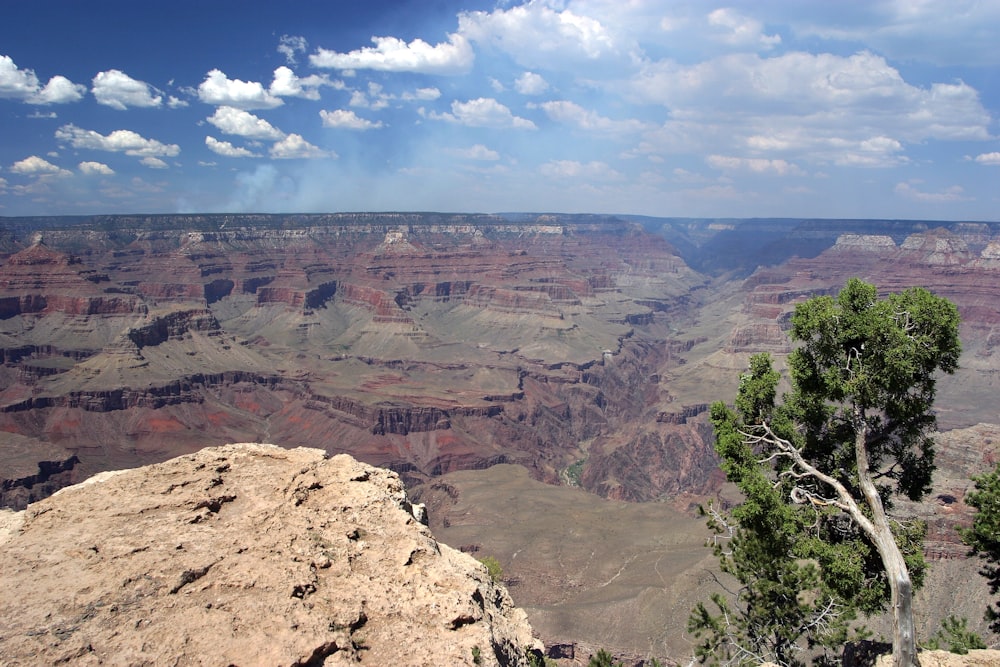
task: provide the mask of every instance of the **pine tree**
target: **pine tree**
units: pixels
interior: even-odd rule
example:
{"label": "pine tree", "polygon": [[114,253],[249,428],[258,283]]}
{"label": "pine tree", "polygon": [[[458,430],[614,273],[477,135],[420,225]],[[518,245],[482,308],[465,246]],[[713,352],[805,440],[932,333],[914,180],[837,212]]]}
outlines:
{"label": "pine tree", "polygon": [[[960,352],[957,309],[949,302],[919,287],[879,300],[874,286],[852,278],[836,298],[820,296],[799,304],[792,317],[791,338],[801,344],[788,357],[792,391],[776,402],[779,378],[768,355],[754,355],[749,372],[742,377],[734,411],[719,402],[711,408],[717,448],[726,471],[746,495],[746,501],[732,514],[738,525],[732,543],[743,546],[774,530],[776,545],[755,547],[744,556],[758,587],[781,585],[813,585],[815,593],[846,612],[877,613],[889,603],[893,618],[893,665],[907,667],[917,662],[911,596],[922,580],[924,524],[892,519],[893,496],[898,493],[916,501],[929,491],[935,451],[930,435],[936,423],[932,410],[937,372],[955,372]],[[783,607],[770,602],[759,609],[742,607],[746,632],[781,609],[808,615],[785,598]],[[773,549],[773,565],[767,571],[767,560],[762,549]],[[816,641],[808,631],[794,638]],[[745,597],[738,602],[745,605],[754,599]],[[813,562],[819,573],[808,569]]]}
{"label": "pine tree", "polygon": [[[993,471],[974,478],[975,490],[966,495],[966,503],[977,509],[971,528],[961,530],[962,540],[973,549],[971,555],[977,555],[985,562],[980,572],[986,578],[991,594],[997,594],[1000,589],[1000,463]],[[1000,606],[988,604],[984,615],[993,632],[1000,632]]]}

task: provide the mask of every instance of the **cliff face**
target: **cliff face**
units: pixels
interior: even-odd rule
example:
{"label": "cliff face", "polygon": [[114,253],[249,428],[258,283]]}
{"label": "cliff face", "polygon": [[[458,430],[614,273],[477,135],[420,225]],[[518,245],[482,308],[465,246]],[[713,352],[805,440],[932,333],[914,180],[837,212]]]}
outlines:
{"label": "cliff face", "polygon": [[400,472],[413,484],[445,471],[516,461],[550,482],[577,457],[578,442],[645,412],[647,406],[632,406],[627,387],[614,382],[601,389],[604,364],[630,346],[637,327],[659,326],[685,309],[689,290],[701,282],[665,241],[621,220],[583,217],[568,222],[551,215],[518,224],[493,216],[365,214],[322,216],[218,216],[112,217],[74,228],[21,233],[25,247],[0,264],[0,430],[57,445],[77,455],[86,473],[150,463],[210,443],[278,438],[288,446],[306,445],[336,433],[339,449]]}
{"label": "cliff face", "polygon": [[322,450],[240,444],[207,449],[153,466],[102,475],[64,490],[18,514],[3,512],[4,530],[0,530],[0,610],[6,626],[0,636],[0,650],[7,665],[94,664],[442,665],[446,664],[527,665],[525,650],[536,649],[524,612],[514,607],[506,590],[491,580],[482,564],[436,540],[416,518],[397,475],[341,455],[328,459]]}

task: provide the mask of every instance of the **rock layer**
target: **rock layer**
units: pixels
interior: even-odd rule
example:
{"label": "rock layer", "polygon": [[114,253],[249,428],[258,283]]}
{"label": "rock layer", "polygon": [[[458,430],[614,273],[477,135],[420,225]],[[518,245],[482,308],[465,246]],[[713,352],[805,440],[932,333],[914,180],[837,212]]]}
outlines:
{"label": "rock layer", "polygon": [[506,590],[492,581],[481,563],[437,541],[414,516],[398,476],[342,455],[328,458],[322,450],[239,444],[207,449],[152,466],[100,475],[35,504],[19,516],[7,512],[0,538],[0,618],[0,651],[7,665],[72,664],[186,665],[209,664],[276,665],[393,664],[420,665],[522,665],[535,643],[524,612],[514,607]]}

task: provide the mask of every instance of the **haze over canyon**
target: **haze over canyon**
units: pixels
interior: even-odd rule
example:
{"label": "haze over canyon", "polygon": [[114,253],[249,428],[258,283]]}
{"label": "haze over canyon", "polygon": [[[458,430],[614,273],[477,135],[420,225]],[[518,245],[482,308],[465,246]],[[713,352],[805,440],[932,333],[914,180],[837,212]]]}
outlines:
{"label": "haze over canyon", "polygon": [[849,277],[858,276],[887,293],[922,285],[959,306],[963,352],[960,371],[938,382],[939,467],[931,500],[908,510],[928,521],[932,572],[923,601],[922,632],[951,612],[978,620],[983,603],[970,591],[985,590],[954,529],[971,515],[963,500],[971,476],[994,466],[1000,449],[1000,409],[995,397],[1000,361],[1000,223],[883,220],[695,219],[546,214],[341,213],[320,215],[153,215],[0,219],[0,504],[18,510],[96,472],[141,466],[225,443],[256,442],[342,453],[398,473],[412,498],[427,504],[434,537],[465,551],[499,558],[513,599],[547,645],[607,646],[623,654],[684,659],[683,625],[692,603],[710,587],[704,525],[692,509],[709,497],[736,500],[716,462],[706,410],[713,400],[731,400],[750,354],[766,350],[781,362],[791,348],[785,331],[794,305],[816,294],[835,294]]}

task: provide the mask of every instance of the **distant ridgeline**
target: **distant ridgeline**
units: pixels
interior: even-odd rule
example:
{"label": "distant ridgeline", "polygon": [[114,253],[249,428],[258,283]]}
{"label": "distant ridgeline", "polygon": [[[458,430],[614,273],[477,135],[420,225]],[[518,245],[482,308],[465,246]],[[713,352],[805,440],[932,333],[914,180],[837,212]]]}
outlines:
{"label": "distant ridgeline", "polygon": [[343,212],[315,214],[263,214],[247,213],[0,217],[0,253],[31,241],[30,235],[56,231],[100,231],[109,235],[109,241],[128,244],[140,233],[176,231],[214,232],[238,229],[273,230],[318,230],[324,228],[380,234],[403,227],[412,232],[480,232],[486,235],[537,233],[566,233],[569,226],[575,232],[625,233],[634,224],[669,241],[692,269],[709,274],[729,272],[748,276],[756,267],[778,264],[792,257],[812,258],[831,246],[844,234],[881,235],[891,237],[898,246],[910,235],[942,227],[963,238],[973,251],[1000,234],[1000,222],[867,219],[738,218],[699,218],[622,215],[507,212],[492,214],[426,212]]}

